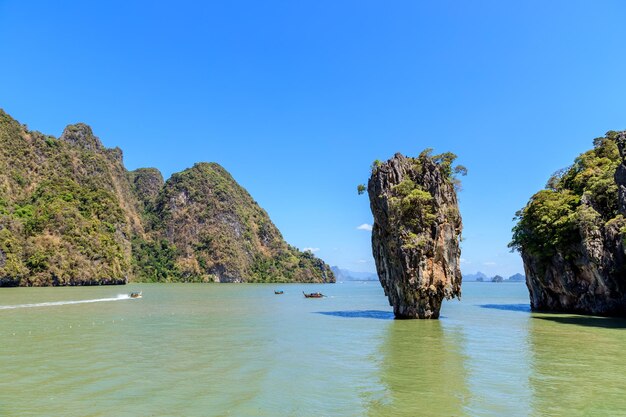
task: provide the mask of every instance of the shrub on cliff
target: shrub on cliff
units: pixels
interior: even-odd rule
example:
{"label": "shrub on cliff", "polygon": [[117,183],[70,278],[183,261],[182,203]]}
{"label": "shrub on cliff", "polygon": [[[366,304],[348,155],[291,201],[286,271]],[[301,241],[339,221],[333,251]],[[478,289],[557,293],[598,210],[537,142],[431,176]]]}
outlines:
{"label": "shrub on cliff", "polygon": [[[408,177],[392,187],[388,201],[390,211],[389,214],[392,221],[402,225],[403,247],[408,248],[424,248],[424,240],[416,237],[432,226],[436,219],[436,215],[433,202],[433,197],[430,192]],[[461,183],[458,177],[467,175],[467,169],[461,165],[453,165],[458,155],[451,152],[433,155],[433,148],[427,148],[419,154],[418,158],[411,158],[412,167],[417,175],[422,176],[426,174],[425,170],[434,165],[438,166],[441,171],[443,180],[453,185],[456,190],[460,189]],[[449,207],[445,214],[451,221],[460,216],[456,207]],[[375,173],[383,164],[377,159],[372,165],[372,172]],[[356,188],[360,195],[365,187],[360,185]]]}

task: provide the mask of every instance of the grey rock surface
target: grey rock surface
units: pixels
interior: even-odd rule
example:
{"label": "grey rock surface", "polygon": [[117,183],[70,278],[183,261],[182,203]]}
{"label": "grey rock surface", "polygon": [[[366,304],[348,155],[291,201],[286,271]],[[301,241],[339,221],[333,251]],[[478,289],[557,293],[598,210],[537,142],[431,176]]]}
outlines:
{"label": "grey rock surface", "polygon": [[372,235],[372,248],[378,274],[381,283],[397,318],[408,319],[435,319],[439,317],[442,300],[461,296],[460,243],[462,223],[458,208],[455,186],[449,172],[430,156],[422,155],[418,158],[409,158],[397,153],[393,158],[373,168],[368,184],[368,192],[374,220]]}

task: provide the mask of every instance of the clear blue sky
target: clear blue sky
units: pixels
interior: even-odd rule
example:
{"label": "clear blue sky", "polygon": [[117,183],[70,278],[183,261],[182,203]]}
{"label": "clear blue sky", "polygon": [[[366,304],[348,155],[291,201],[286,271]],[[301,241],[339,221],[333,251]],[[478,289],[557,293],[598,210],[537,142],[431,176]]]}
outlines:
{"label": "clear blue sky", "polygon": [[626,129],[626,3],[618,1],[335,1],[222,1],[218,2],[40,1],[0,0],[0,107],[31,128],[59,136],[67,123],[88,122],[106,145],[122,147],[127,168],[157,166],[166,177],[201,160],[222,163],[266,210],[289,242],[301,248],[320,248],[316,253],[331,264],[354,270],[374,271],[369,233],[356,227],[372,221],[367,196],[357,196],[356,184],[366,182],[372,160],[389,158],[395,151],[414,156],[427,147],[454,152],[469,170],[460,199],[464,224],[463,271],[507,275],[523,271],[519,256],[507,250],[514,214],[555,170],[567,165],[607,130]]}

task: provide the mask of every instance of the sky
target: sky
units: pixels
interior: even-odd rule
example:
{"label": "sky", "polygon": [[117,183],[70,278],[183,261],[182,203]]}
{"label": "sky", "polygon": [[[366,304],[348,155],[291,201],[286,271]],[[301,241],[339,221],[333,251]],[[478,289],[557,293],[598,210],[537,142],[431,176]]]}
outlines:
{"label": "sky", "polygon": [[508,250],[514,214],[542,187],[553,172],[568,165],[606,131],[626,129],[626,24],[626,3],[619,1],[323,1],[113,1],[101,2],[0,0],[0,107],[31,129],[58,136],[69,123],[86,122],[106,146],[123,148],[126,168],[158,167],[166,178],[201,161],[219,162],[265,208],[288,242],[302,249],[309,248],[329,264],[356,271],[374,271],[369,226],[373,221],[366,195],[357,196],[356,185],[367,182],[371,161],[389,159],[396,151],[413,157],[429,146],[437,152],[453,151],[468,169],[459,198],[463,223],[462,272],[508,275],[524,271],[520,256]]}

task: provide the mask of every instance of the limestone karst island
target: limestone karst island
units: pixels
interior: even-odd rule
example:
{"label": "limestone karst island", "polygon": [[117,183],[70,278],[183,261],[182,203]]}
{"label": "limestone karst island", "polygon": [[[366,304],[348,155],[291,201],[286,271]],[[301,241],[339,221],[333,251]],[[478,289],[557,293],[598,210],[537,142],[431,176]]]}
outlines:
{"label": "limestone karst island", "polygon": [[38,1],[0,0],[0,417],[580,417],[626,417],[626,11],[625,1],[410,1],[228,0]]}
{"label": "limestone karst island", "polygon": [[398,154],[385,163],[375,162],[372,167],[372,173],[367,186],[374,222],[372,236],[372,248],[379,278],[397,318],[439,318],[442,300],[461,296],[460,245],[462,226],[455,188],[455,174],[466,172],[463,166],[452,167],[456,155],[449,153],[433,156],[428,149],[415,158],[408,158]]}
{"label": "limestone karst island", "polygon": [[267,214],[224,168],[215,163],[199,163],[184,171],[173,175],[166,182],[157,168],[142,168],[130,172],[125,169],[120,148],[106,149],[88,126],[82,123],[67,126],[60,138],[29,130],[0,109],[1,186],[0,205],[2,224],[0,231],[0,286],[96,285],[143,282],[335,282],[329,266],[309,252],[303,252],[287,244]]}
{"label": "limestone karst island", "polygon": [[595,138],[593,149],[580,155],[571,166],[557,171],[548,181],[545,189],[533,195],[527,205],[517,213],[518,222],[513,230],[513,239],[510,245],[521,252],[525,267],[532,308],[536,310],[626,316],[626,164],[626,132],[609,131],[604,137]]}

